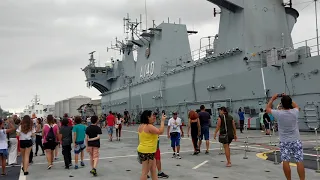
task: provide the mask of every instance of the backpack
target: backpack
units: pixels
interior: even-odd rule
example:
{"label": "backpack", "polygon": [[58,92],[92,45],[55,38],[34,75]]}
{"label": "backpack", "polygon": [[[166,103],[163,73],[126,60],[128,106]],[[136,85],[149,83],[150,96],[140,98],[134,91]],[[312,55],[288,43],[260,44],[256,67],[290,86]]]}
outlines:
{"label": "backpack", "polygon": [[56,137],[53,130],[53,126],[50,126],[50,129],[46,137],[46,141],[49,142],[56,142]]}

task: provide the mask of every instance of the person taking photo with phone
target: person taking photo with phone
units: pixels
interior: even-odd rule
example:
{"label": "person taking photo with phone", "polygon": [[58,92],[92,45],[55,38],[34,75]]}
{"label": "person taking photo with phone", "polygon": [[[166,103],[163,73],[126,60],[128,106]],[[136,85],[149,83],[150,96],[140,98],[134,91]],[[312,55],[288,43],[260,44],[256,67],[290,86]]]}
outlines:
{"label": "person taking photo with phone", "polygon": [[[278,123],[278,129],[280,140],[280,147],[281,159],[283,163],[283,170],[287,180],[291,180],[291,169],[289,163],[290,163],[291,155],[293,155],[295,160],[297,164],[297,169],[300,180],[305,180],[305,171],[303,161],[303,150],[302,143],[300,139],[299,126],[298,127],[299,108],[297,104],[293,102],[290,96],[283,94],[275,94],[270,100],[266,107],[266,112],[271,114],[277,119]],[[278,97],[282,97],[281,98],[282,109],[278,110],[272,110],[272,104]]]}

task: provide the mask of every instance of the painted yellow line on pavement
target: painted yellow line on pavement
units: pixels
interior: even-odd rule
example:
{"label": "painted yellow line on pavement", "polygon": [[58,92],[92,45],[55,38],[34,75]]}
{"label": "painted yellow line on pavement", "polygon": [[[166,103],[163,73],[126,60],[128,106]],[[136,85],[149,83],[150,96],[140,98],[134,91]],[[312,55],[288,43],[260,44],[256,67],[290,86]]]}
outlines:
{"label": "painted yellow line on pavement", "polygon": [[[268,156],[267,155],[275,152],[273,151],[268,151],[261,153],[257,153],[256,156],[261,159],[266,160],[268,159]],[[297,166],[296,163],[291,163],[290,161],[289,165],[293,167],[296,167]],[[282,165],[282,162],[281,163]]]}

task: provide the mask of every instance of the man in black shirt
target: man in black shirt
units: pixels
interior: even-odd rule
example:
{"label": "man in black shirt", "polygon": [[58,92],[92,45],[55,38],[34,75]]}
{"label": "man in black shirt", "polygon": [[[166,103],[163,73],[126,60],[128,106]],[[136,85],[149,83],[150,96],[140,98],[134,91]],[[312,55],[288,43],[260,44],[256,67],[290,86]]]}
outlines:
{"label": "man in black shirt", "polygon": [[96,168],[98,163],[99,157],[100,140],[100,136],[102,133],[101,129],[98,125],[97,127],[98,119],[98,117],[96,116],[92,116],[91,119],[91,124],[86,130],[86,137],[87,151],[90,155],[90,159],[92,167],[92,169],[90,172],[92,175],[97,176],[97,173]]}
{"label": "man in black shirt", "polygon": [[266,132],[266,135],[270,135],[270,124],[271,120],[269,114],[265,112],[263,115],[263,121]]}
{"label": "man in black shirt", "polygon": [[203,105],[201,105],[200,108],[201,111],[198,113],[201,127],[201,134],[199,138],[199,150],[201,147],[203,136],[206,142],[206,150],[205,154],[208,154],[209,152],[209,146],[210,142],[209,141],[209,133],[210,119],[210,115],[207,111],[206,113],[205,106]]}

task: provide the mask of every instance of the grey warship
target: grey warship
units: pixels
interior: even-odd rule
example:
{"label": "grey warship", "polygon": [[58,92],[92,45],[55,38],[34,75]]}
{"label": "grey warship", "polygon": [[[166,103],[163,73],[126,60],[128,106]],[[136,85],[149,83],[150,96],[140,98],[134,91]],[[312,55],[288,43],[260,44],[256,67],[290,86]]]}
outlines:
{"label": "grey warship", "polygon": [[[160,112],[164,110],[169,113],[176,110],[186,123],[188,111],[192,109],[197,110],[203,103],[214,117],[218,116],[218,107],[225,106],[236,116],[239,107],[244,107],[247,127],[252,129],[259,128],[259,123],[256,118],[260,108],[264,108],[267,101],[274,93],[285,93],[291,95],[301,108],[299,120],[301,130],[309,130],[320,125],[319,109],[320,97],[320,78],[319,74],[320,62],[318,37],[294,44],[291,35],[292,31],[300,13],[292,6],[292,2],[284,4],[282,0],[207,0],[209,5],[217,5],[220,9],[214,9],[214,17],[220,16],[219,33],[214,36],[208,36],[209,44],[205,46],[201,46],[199,50],[191,51],[188,36],[198,32],[188,30],[185,24],[165,22],[158,25],[153,23],[152,27],[143,30],[139,28],[141,22],[133,21],[128,17],[124,18],[124,28],[131,36],[124,41],[117,40],[112,48],[120,51],[123,60],[112,60],[111,66],[99,67],[95,66],[94,52],[90,53],[90,64],[83,69],[86,77],[87,86],[96,88],[102,94],[101,104],[104,112],[113,111],[122,112],[126,109],[135,117],[143,110],[148,109]],[[212,119],[212,125],[216,125],[216,117]],[[138,54],[134,60],[134,52]]]}

